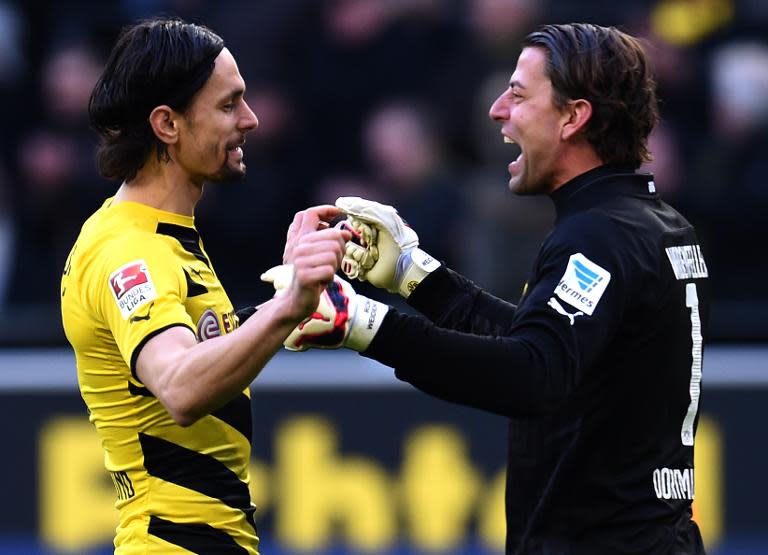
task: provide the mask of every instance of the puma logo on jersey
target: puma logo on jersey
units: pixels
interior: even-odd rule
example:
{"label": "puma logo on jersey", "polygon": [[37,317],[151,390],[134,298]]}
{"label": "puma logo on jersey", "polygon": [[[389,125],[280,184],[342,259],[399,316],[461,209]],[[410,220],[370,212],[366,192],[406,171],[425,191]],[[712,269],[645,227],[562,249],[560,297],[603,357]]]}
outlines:
{"label": "puma logo on jersey", "polygon": [[150,314],[152,307],[153,309],[154,302],[152,302],[149,306],[145,315],[140,316],[136,315],[131,317],[129,320],[130,323],[134,323],[140,321],[147,320],[147,322],[150,318]]}
{"label": "puma logo on jersey", "polygon": [[584,312],[580,311],[572,314],[566,311],[562,305],[553,297],[551,297],[548,302],[548,306],[552,308],[557,312],[565,316],[569,319],[571,326],[574,326],[575,318],[578,316],[584,315]]}

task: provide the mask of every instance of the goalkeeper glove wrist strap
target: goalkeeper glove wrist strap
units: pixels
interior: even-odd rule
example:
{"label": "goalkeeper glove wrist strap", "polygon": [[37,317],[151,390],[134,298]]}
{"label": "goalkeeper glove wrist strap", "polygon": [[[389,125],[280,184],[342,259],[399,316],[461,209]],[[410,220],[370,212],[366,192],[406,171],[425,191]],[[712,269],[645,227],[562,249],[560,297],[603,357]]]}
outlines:
{"label": "goalkeeper glove wrist strap", "polygon": [[349,333],[344,342],[344,346],[359,352],[366,350],[372,341],[379,329],[389,308],[387,305],[365,297],[357,295],[355,299],[355,310]]}
{"label": "goalkeeper glove wrist strap", "polygon": [[398,262],[398,268],[397,272],[400,277],[398,281],[399,286],[398,291],[401,296],[407,299],[421,282],[425,278],[432,272],[441,266],[441,263],[423,250],[417,247],[405,253]]}

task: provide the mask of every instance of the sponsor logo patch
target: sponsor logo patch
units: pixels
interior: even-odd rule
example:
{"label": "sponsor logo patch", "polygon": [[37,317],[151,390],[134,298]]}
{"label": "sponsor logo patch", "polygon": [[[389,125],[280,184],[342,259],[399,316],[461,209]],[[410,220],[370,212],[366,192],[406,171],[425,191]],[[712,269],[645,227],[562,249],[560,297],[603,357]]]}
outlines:
{"label": "sponsor logo patch", "polygon": [[144,260],[135,260],[115,270],[109,277],[109,286],[123,319],[126,320],[142,305],[157,298],[156,290]]}
{"label": "sponsor logo patch", "polygon": [[201,342],[211,338],[221,336],[222,332],[218,317],[214,309],[208,308],[201,316],[197,324],[197,332],[198,340]]}
{"label": "sponsor logo patch", "polygon": [[554,293],[562,300],[587,315],[592,315],[608,285],[611,278],[610,272],[590,260],[580,252],[570,256],[566,270],[556,287]]}

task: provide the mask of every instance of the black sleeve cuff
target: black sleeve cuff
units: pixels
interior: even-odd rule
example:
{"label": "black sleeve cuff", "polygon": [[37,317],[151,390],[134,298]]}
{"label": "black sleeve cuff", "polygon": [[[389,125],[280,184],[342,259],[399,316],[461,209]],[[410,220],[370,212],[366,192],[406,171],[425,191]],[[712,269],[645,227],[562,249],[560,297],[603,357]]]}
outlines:
{"label": "black sleeve cuff", "polygon": [[142,349],[150,339],[173,327],[184,327],[195,333],[193,329],[189,325],[182,323],[173,323],[152,331],[143,338],[133,350],[130,361],[130,370],[132,375],[137,382],[142,383],[136,375],[136,365],[138,357]]}

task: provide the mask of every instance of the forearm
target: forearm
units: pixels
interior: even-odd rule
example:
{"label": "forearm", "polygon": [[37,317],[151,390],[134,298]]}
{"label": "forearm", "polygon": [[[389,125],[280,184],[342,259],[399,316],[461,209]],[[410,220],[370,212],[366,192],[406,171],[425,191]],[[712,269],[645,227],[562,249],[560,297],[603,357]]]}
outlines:
{"label": "forearm", "polygon": [[573,389],[577,372],[573,358],[568,355],[559,341],[547,331],[534,329],[511,336],[483,336],[440,328],[422,319],[390,311],[371,345],[363,354],[396,369],[397,377],[432,395],[461,404],[508,416],[524,415],[545,412],[562,400]]}
{"label": "forearm", "polygon": [[[283,340],[298,323],[295,317],[289,317],[285,299],[277,298],[263,304],[259,311],[233,332],[198,343],[192,342],[175,349],[173,345],[163,345],[168,355],[156,355],[146,366],[137,365],[139,376],[160,400],[176,421],[183,425],[188,425],[225,404],[249,386],[270,359],[282,346]],[[177,341],[188,341],[179,337]],[[151,348],[151,342],[146,345]]]}
{"label": "forearm", "polygon": [[509,329],[515,316],[516,306],[485,292],[465,277],[443,266],[426,277],[409,298],[408,302],[433,322],[444,328],[484,335],[502,335]]}
{"label": "forearm", "polygon": [[510,327],[515,313],[515,306],[484,292],[468,279],[448,269],[426,252],[420,249],[417,233],[405,223],[394,207],[357,197],[339,197],[335,203],[347,216],[346,225],[355,238],[346,244],[342,269],[349,278],[365,281],[379,288],[398,293],[408,300],[410,304],[433,322],[443,327],[485,335],[501,334]]}

